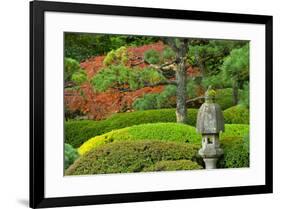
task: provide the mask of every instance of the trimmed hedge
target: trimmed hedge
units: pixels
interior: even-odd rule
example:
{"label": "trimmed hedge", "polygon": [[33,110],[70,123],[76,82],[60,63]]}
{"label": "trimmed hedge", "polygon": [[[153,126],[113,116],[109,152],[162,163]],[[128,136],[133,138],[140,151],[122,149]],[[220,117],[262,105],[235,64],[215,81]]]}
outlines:
{"label": "trimmed hedge", "polygon": [[225,132],[223,132],[221,133],[221,137],[222,139],[229,138],[242,138],[249,133],[249,125],[247,124],[225,124]]}
{"label": "trimmed hedge", "polygon": [[67,144],[64,144],[64,169],[67,169],[79,156],[79,155],[76,149],[74,149],[71,145]]}
{"label": "trimmed hedge", "polygon": [[[167,122],[176,122],[176,118],[175,109],[159,109],[157,110],[153,110],[139,111],[127,113],[118,113],[105,120],[97,121],[88,120],[82,121],[69,121],[65,122],[65,142],[72,145],[73,147],[77,147],[81,146],[84,142],[90,138],[103,134],[116,129],[124,128],[129,126],[148,123]],[[198,109],[188,109],[187,113],[188,123],[190,125],[195,126],[196,122],[197,115]]]}
{"label": "trimmed hedge", "polygon": [[86,154],[82,156],[72,165],[69,168],[66,172],[66,175],[83,175],[96,174],[117,173],[140,172],[156,163],[160,161],[181,160],[196,160],[199,146],[197,145],[188,144],[172,142],[152,141],[148,141],[118,141],[104,145],[92,150]]}
{"label": "trimmed hedge", "polygon": [[186,170],[195,170],[202,169],[202,166],[199,165],[195,162],[188,160],[177,160],[171,161],[173,160],[169,160],[167,161],[161,161],[157,162],[151,166],[147,168],[146,168],[142,171],[150,171],[148,172],[157,171],[169,171]]}
{"label": "trimmed hedge", "polygon": [[[91,138],[111,131],[117,129],[119,129],[134,125],[149,123],[168,122],[176,122],[175,109],[161,109],[157,110],[153,110],[139,111],[127,113],[118,113],[109,118],[105,120],[99,121],[88,120],[76,121],[69,121],[65,122],[65,142],[71,145],[76,148],[82,145],[86,141]],[[189,125],[195,126],[197,117],[198,109],[188,109],[187,117]],[[247,119],[243,120],[242,116],[237,119],[231,119],[232,116],[229,117],[231,110],[224,110],[225,120],[226,123],[233,122],[246,122]],[[237,115],[242,115],[244,111],[239,108],[237,111]],[[247,117],[247,113],[244,113],[245,117]],[[243,112],[240,114],[239,111]]]}
{"label": "trimmed hedge", "polygon": [[[191,126],[183,124],[177,123],[153,123],[149,124],[144,124],[128,127],[121,129],[112,131],[105,134],[94,137],[88,140],[79,147],[78,150],[79,154],[82,155],[91,150],[100,146],[104,144],[110,143],[117,140],[150,140],[173,141],[187,143],[197,144],[201,144],[201,136],[197,133],[195,128]],[[249,130],[249,125],[243,124],[225,124],[225,132],[221,133],[221,139],[232,137],[243,137],[248,134]]]}
{"label": "trimmed hedge", "polygon": [[234,106],[227,109],[222,113],[224,113],[224,117],[225,123],[232,124],[249,124],[249,108],[248,110],[245,106],[239,105],[235,106]]}
{"label": "trimmed hedge", "polygon": [[224,138],[221,142],[221,147],[222,147],[224,151],[224,155],[219,159],[218,164],[217,164],[219,168],[234,168],[249,167],[249,147],[247,143],[247,142],[240,137],[234,138],[229,137],[231,138]]}
{"label": "trimmed hedge", "polygon": [[196,129],[193,127],[188,125],[177,123],[152,123],[150,124],[143,124],[129,127],[117,130],[112,131],[105,134],[94,137],[85,142],[83,145],[78,148],[78,152],[82,155],[93,149],[105,144],[118,140],[154,140],[169,141],[173,141],[187,143],[189,142],[195,144],[200,144],[201,140],[201,136],[196,133]]}

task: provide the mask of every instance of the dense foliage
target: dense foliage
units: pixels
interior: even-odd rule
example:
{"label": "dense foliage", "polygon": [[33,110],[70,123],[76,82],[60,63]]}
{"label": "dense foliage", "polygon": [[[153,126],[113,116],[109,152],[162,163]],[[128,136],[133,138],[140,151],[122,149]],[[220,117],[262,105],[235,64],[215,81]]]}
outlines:
{"label": "dense foliage", "polygon": [[239,105],[228,108],[224,112],[224,119],[225,123],[232,124],[249,124],[249,108],[248,110],[245,106]]}
{"label": "dense foliage", "polygon": [[75,149],[70,145],[65,143],[64,146],[64,169],[67,169],[70,165],[74,163],[74,162],[79,156],[79,155],[76,149]]}
{"label": "dense foliage", "polygon": [[224,155],[223,156],[218,162],[218,167],[223,168],[232,168],[249,167],[249,151],[248,142],[244,140],[240,137],[229,137],[231,138],[226,138],[221,141],[221,145],[224,151]]}
{"label": "dense foliage", "polygon": [[123,46],[115,50],[111,50],[106,56],[103,62],[103,64],[107,66],[110,65],[114,64],[115,65],[126,65],[128,61],[128,59],[127,48]]}
{"label": "dense foliage", "polygon": [[[169,171],[202,169],[204,164],[202,158],[198,156],[198,150],[201,146],[201,137],[196,131],[195,127],[198,109],[204,101],[203,96],[208,87],[212,86],[216,91],[216,102],[222,107],[225,123],[225,132],[220,133],[221,145],[224,150],[224,154],[219,160],[218,164],[219,168],[249,167],[249,53],[250,45],[248,41],[225,40],[215,40],[186,38],[134,36],[128,35],[108,35],[65,32],[64,37],[64,68],[65,114],[66,118],[65,127],[65,152],[64,165],[67,175],[73,175],[151,171]],[[83,119],[87,117],[95,120],[66,120],[78,116]]]}
{"label": "dense foliage", "polygon": [[234,49],[242,47],[246,42],[245,41],[225,40],[213,40],[199,39],[197,40],[195,39],[190,42],[188,56],[190,64],[197,66],[198,66],[203,69],[202,70],[204,75],[206,75],[210,76],[218,74],[220,72],[219,69],[223,63],[224,62],[224,58],[228,56],[231,52]]}
{"label": "dense foliage", "polygon": [[228,57],[226,57],[223,63],[222,67],[222,71],[226,80],[230,79],[242,83],[249,80],[249,44],[247,44],[241,48],[233,49]]}
{"label": "dense foliage", "polygon": [[128,127],[122,129],[114,130],[105,134],[94,137],[88,140],[81,146],[80,146],[78,150],[79,154],[83,155],[92,149],[96,148],[102,145],[116,141],[123,140],[154,140],[169,141],[173,141],[187,143],[200,144],[201,140],[201,136],[196,133],[196,129],[194,127],[183,124],[173,123],[155,123],[151,124],[144,124]]}
{"label": "dense foliage", "polygon": [[[120,141],[107,144],[100,147],[92,150],[78,159],[66,172],[67,175],[83,175],[90,174],[113,173],[140,172],[156,163],[160,161],[175,160],[190,160],[195,161],[197,157],[198,146],[189,144],[178,143],[172,142],[150,141]],[[190,168],[194,169],[194,164]],[[185,168],[189,168],[186,165]]]}
{"label": "dense foliage", "polygon": [[[175,102],[176,92],[176,87],[168,84],[162,92],[157,94],[155,93],[150,94],[146,94],[142,97],[139,98],[135,100],[133,104],[133,108],[136,110],[143,110],[156,109],[174,107],[176,106],[176,100]],[[223,110],[233,106],[232,93],[232,89],[230,88],[226,88],[224,89],[218,89],[216,92],[216,103],[218,103],[222,109]],[[191,81],[187,83],[187,89],[192,90],[193,94],[192,93],[188,93],[188,98],[192,98],[196,96],[194,92],[195,92],[195,86],[194,81],[191,80]],[[242,94],[242,92],[240,89],[239,93]],[[245,99],[247,99],[247,95],[246,94]],[[201,102],[202,103],[203,99]]]}
{"label": "dense foliage", "polygon": [[230,138],[235,137],[242,138],[249,133],[249,125],[247,124],[225,124],[225,131],[221,133],[221,135],[222,139],[226,138]]}
{"label": "dense foliage", "polygon": [[157,171],[169,171],[186,170],[195,170],[202,169],[202,166],[198,165],[199,164],[190,160],[162,160],[164,161],[159,161],[149,167],[143,169],[145,170],[142,170],[148,172]]}
{"label": "dense foliage", "polygon": [[243,86],[243,91],[241,91],[240,96],[239,104],[240,104],[245,107],[249,109],[250,100],[249,89],[249,82],[245,82]]}
{"label": "dense foliage", "polygon": [[[154,123],[152,124],[145,124],[137,125],[120,129],[114,130],[104,134],[96,136],[86,141],[79,147],[78,152],[82,155],[94,148],[98,147],[104,144],[110,143],[117,140],[141,140],[148,139],[152,140],[173,141],[181,142],[186,143],[200,144],[201,140],[201,136],[197,133],[194,127],[182,124],[172,123]],[[249,133],[249,125],[243,124],[225,124],[225,132],[221,133],[221,138],[242,138]]]}
{"label": "dense foliage", "polygon": [[[233,105],[232,94],[232,89],[230,88],[226,88],[224,89],[220,89],[216,91],[216,104],[217,102],[220,106],[222,110],[224,110],[233,106],[234,104]],[[238,92],[241,93],[241,91]]]}
{"label": "dense foliage", "polygon": [[135,100],[133,104],[133,108],[136,110],[144,110],[155,109],[168,108],[175,107],[175,101],[176,91],[176,87],[172,85],[169,85],[165,87],[165,89],[161,93],[155,94],[157,93],[146,94],[142,97],[139,98]]}
{"label": "dense foliage", "polygon": [[81,61],[93,56],[104,54],[112,50],[118,49],[123,46],[138,46],[151,43],[160,39],[156,37],[136,36],[114,35],[88,34],[83,33],[64,33],[65,47],[65,57],[70,57],[79,61]]}
{"label": "dense foliage", "polygon": [[144,61],[145,61],[150,64],[157,64],[159,63],[161,58],[160,57],[160,53],[158,51],[154,50],[149,50],[145,52],[144,57]]}
{"label": "dense foliage", "polygon": [[[160,110],[155,110],[139,111],[127,113],[120,113],[116,114],[105,120],[97,121],[90,120],[74,121],[69,121],[65,122],[65,142],[68,143],[77,148],[86,141],[91,138],[105,133],[115,129],[120,129],[129,126],[147,123],[168,122],[176,122],[176,117],[174,109],[158,109]],[[196,122],[197,114],[197,109],[189,109],[187,113],[188,123],[190,125],[195,126]]]}
{"label": "dense foliage", "polygon": [[76,85],[80,85],[81,84],[87,80],[87,77],[85,72],[80,66],[79,62],[74,59],[70,58],[65,58],[64,60],[64,64],[65,68],[64,70],[65,74],[64,75],[65,83],[73,81]]}
{"label": "dense foliage", "polygon": [[155,84],[159,83],[165,79],[158,71],[152,68],[146,68],[144,69],[136,68],[133,70],[130,68],[123,65],[111,65],[105,68],[97,73],[97,75],[93,78],[91,82],[95,89],[100,92],[105,91],[110,88],[116,88],[121,90],[125,90],[129,88],[134,90],[145,87],[148,84]]}

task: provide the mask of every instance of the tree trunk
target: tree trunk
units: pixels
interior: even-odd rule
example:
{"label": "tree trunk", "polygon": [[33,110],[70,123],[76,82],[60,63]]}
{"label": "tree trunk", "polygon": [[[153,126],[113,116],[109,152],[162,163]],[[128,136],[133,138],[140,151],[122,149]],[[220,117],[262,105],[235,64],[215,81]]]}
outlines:
{"label": "tree trunk", "polygon": [[233,84],[233,105],[237,105],[238,103],[238,90],[239,90],[238,86],[238,82],[236,81],[234,81]]}
{"label": "tree trunk", "polygon": [[185,123],[187,122],[187,118],[186,113],[187,113],[186,102],[186,83],[187,81],[185,57],[186,57],[188,46],[188,39],[182,39],[168,38],[166,39],[165,39],[167,43],[176,53],[176,60],[175,62],[177,66],[176,69],[176,80],[177,84],[176,99],[177,104],[176,107],[176,114],[177,122],[180,123]]}
{"label": "tree trunk", "polygon": [[180,123],[186,123],[187,121],[186,112],[187,114],[186,101],[186,72],[184,66],[180,63],[176,72],[176,77],[178,84],[177,86],[176,97],[177,102],[176,111],[177,122]]}
{"label": "tree trunk", "polygon": [[176,97],[177,102],[176,111],[177,122],[180,123],[185,123],[187,122],[187,118],[186,113],[187,115],[186,101],[187,97],[186,96],[186,84],[187,80],[186,67],[185,58],[187,51],[187,46],[188,42],[186,38],[185,40],[182,40],[180,46],[178,50],[177,57],[178,63],[176,73],[177,86]]}

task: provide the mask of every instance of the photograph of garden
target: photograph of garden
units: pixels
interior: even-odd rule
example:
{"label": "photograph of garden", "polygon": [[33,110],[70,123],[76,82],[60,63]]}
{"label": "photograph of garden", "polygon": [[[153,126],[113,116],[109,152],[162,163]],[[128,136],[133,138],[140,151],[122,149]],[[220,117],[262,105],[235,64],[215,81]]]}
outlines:
{"label": "photograph of garden", "polygon": [[246,40],[231,40],[172,37],[79,33],[65,32],[64,37],[64,147],[64,175],[82,175],[122,173],[147,172],[234,168],[244,168],[250,166],[249,133],[249,58],[250,42]]}

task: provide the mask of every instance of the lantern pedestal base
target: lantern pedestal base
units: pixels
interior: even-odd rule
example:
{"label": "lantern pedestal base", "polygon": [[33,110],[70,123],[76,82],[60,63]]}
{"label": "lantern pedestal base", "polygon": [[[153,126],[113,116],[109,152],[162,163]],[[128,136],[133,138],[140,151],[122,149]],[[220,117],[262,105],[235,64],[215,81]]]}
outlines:
{"label": "lantern pedestal base", "polygon": [[216,165],[218,160],[217,158],[205,158],[203,159],[205,163],[205,168],[208,169],[216,169]]}

